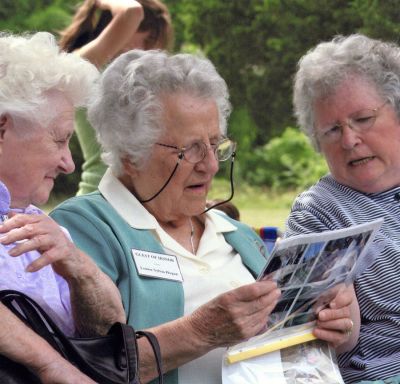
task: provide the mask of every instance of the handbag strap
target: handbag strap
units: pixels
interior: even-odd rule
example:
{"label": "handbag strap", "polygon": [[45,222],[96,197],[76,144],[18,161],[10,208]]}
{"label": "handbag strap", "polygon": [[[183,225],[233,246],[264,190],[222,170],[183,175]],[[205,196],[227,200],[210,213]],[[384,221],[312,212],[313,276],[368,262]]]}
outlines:
{"label": "handbag strap", "polygon": [[[86,369],[92,371],[91,367],[87,365],[85,361],[76,350],[74,346],[68,338],[59,328],[41,306],[28,296],[21,292],[13,290],[0,290],[0,301],[9,308],[12,312],[41,336],[61,354],[65,358],[69,361],[69,356],[65,353],[72,354],[76,363],[84,365]],[[109,330],[107,334],[118,333],[122,333],[124,344],[123,352],[125,356],[129,369],[130,382],[135,379],[138,374],[138,360],[136,334],[133,328],[125,324],[116,322]],[[117,363],[121,366],[125,365],[122,360],[122,355]],[[18,306],[17,308],[13,303],[14,301]]]}
{"label": "handbag strap", "polygon": [[152,333],[148,331],[136,331],[136,336],[137,334],[138,338],[142,337],[146,337],[150,344],[152,348],[153,352],[155,356],[158,374],[158,380],[159,384],[163,384],[164,381],[163,378],[162,361],[160,347],[157,339],[155,335]]}
{"label": "handbag strap", "polygon": [[121,333],[123,342],[123,350],[125,353],[125,360],[122,355],[121,355],[117,364],[122,368],[128,366],[129,378],[129,382],[135,382],[137,379],[139,370],[137,341],[136,334],[133,328],[129,325],[118,322],[113,324],[108,333],[108,334],[117,333]]}
{"label": "handbag strap", "polygon": [[[19,291],[11,290],[0,290],[0,301],[21,320],[31,328],[39,335],[43,338],[55,349],[64,356],[62,349],[55,339],[51,331],[58,331],[58,333],[62,333],[47,314],[33,299]],[[14,301],[17,305],[15,307]]]}
{"label": "handbag strap", "polygon": [[[62,355],[66,358],[65,352],[61,345],[58,345],[57,338],[63,346],[70,345],[70,352],[74,352],[74,347],[70,341],[58,327],[41,306],[28,296],[21,292],[13,290],[0,290],[0,301],[18,317],[42,337]],[[146,337],[151,346],[155,356],[158,374],[158,380],[160,384],[163,384],[163,378],[161,354],[159,344],[155,335],[147,331],[135,331],[131,326],[120,323],[115,323],[110,329],[108,334],[118,332],[122,333],[124,344],[124,350],[126,358],[126,362],[129,368],[130,382],[134,382],[138,375],[139,369],[138,358],[139,360],[139,354],[137,346],[137,338]],[[122,359],[119,360],[120,366],[124,365]],[[81,358],[78,353],[75,357],[79,359]],[[17,308],[13,303],[14,301],[18,306]]]}

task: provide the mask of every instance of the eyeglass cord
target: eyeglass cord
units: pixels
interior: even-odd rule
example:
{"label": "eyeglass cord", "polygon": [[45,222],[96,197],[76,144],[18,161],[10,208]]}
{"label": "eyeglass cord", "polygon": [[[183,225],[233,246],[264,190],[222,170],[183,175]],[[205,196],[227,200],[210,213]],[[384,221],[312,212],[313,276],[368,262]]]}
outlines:
{"label": "eyeglass cord", "polygon": [[233,152],[231,156],[231,160],[230,177],[230,182],[231,192],[230,197],[226,200],[219,202],[213,205],[202,212],[202,214],[203,214],[216,207],[226,203],[233,199],[234,193],[233,173],[233,172],[235,156],[236,156],[236,152]]}
{"label": "eyeglass cord", "polygon": [[[233,199],[234,193],[233,172],[235,156],[236,156],[236,152],[233,152],[231,156],[230,180],[231,193],[228,199],[222,201],[213,205],[202,212],[202,214],[203,214],[216,207],[228,202]],[[143,200],[139,200],[140,203],[146,203],[152,200],[158,196],[166,187],[176,172],[181,160],[182,160],[184,155],[180,154],[177,162],[171,174],[167,180],[158,192],[151,197],[147,199]]]}
{"label": "eyeglass cord", "polygon": [[150,198],[143,200],[139,200],[140,203],[146,203],[152,200],[158,196],[166,187],[167,186],[174,175],[180,163],[180,162],[183,158],[183,153],[182,153],[180,154],[179,155],[178,160],[171,174],[165,183],[157,193],[155,194]]}

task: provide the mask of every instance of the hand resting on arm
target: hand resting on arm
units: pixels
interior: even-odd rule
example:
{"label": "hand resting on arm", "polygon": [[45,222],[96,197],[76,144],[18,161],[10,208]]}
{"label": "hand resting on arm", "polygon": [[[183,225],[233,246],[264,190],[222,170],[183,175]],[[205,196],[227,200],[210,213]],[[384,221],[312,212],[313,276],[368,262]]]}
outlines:
{"label": "hand resting on arm", "polygon": [[54,220],[43,214],[28,215],[24,214],[15,214],[0,227],[0,242],[5,245],[19,241],[8,253],[15,257],[32,250],[38,250],[42,255],[27,267],[27,272],[35,272],[47,265],[51,265],[54,271],[67,281],[70,289],[72,309],[76,327],[82,336],[89,336],[106,333],[111,325],[116,321],[125,322],[125,315],[118,290],[114,284],[96,265],[91,258],[77,248]]}

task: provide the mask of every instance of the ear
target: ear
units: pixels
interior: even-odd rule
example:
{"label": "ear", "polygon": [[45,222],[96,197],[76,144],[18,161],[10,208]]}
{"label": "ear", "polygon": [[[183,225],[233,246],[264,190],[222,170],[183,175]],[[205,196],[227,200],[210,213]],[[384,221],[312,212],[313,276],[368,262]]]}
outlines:
{"label": "ear", "polygon": [[4,138],[5,131],[8,129],[8,126],[11,120],[9,115],[5,114],[4,114],[0,116],[0,141],[3,142]]}
{"label": "ear", "polygon": [[129,158],[126,157],[121,160],[123,166],[123,170],[125,175],[129,175],[131,177],[135,177],[138,175],[138,171],[136,167]]}
{"label": "ear", "polygon": [[2,146],[4,145],[5,139],[5,135],[7,131],[9,131],[12,126],[13,122],[11,116],[8,114],[2,114],[4,115],[0,115],[0,155],[2,151]]}

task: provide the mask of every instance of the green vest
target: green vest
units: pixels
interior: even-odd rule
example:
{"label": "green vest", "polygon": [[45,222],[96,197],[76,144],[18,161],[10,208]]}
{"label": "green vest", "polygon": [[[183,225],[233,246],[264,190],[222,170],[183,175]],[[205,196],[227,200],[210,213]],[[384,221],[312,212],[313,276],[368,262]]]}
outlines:
{"label": "green vest", "polygon": [[[131,253],[132,248],[159,253],[165,253],[161,245],[150,231],[132,228],[97,191],[88,195],[75,197],[59,205],[50,215],[59,223],[68,229],[76,245],[92,257],[104,272],[108,274],[119,288],[127,317],[127,322],[137,329],[149,328],[182,317],[184,312],[184,294],[181,282],[143,277],[138,275]],[[243,263],[256,278],[265,264],[267,252],[263,242],[250,227],[226,217],[238,230],[224,233],[225,240],[241,255]],[[177,369],[166,374],[166,384],[178,384]]]}

